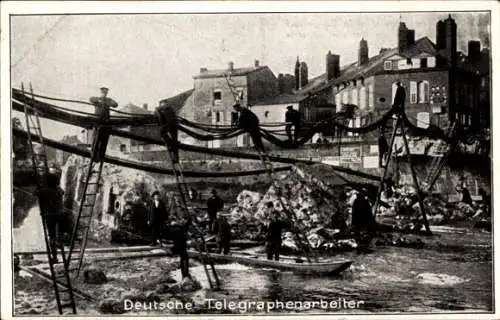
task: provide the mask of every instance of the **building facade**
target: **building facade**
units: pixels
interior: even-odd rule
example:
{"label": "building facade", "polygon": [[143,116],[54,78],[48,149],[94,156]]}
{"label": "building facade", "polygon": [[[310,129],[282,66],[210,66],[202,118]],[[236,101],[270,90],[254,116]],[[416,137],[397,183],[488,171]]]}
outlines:
{"label": "building facade", "polygon": [[[258,102],[278,95],[278,80],[270,69],[266,66],[260,66],[257,59],[253,67],[235,68],[233,63],[229,63],[228,68],[223,70],[208,70],[202,67],[199,74],[194,76],[193,106],[193,121],[203,123],[215,125],[228,126],[233,124],[237,121],[238,115],[233,109],[233,105],[238,102],[245,106],[250,106]],[[208,141],[207,145],[212,148],[245,146],[244,136],[241,136],[233,139]]]}

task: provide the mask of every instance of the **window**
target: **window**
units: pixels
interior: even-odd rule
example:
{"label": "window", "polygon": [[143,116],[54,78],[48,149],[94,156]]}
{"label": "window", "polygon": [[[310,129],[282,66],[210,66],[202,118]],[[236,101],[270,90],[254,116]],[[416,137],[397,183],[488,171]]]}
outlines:
{"label": "window", "polygon": [[430,124],[430,114],[427,112],[419,112],[417,115],[417,127],[424,128],[428,128]]}
{"label": "window", "polygon": [[394,82],[392,85],[392,99],[390,103],[392,104],[394,101],[395,96],[396,94],[397,86],[397,82]]}
{"label": "window", "polygon": [[366,89],[365,87],[361,87],[359,91],[359,105],[360,109],[365,109],[366,107]]}
{"label": "window", "polygon": [[419,103],[428,103],[429,101],[429,82],[425,80],[420,82],[419,83],[418,89],[419,97]]}
{"label": "window", "polygon": [[216,123],[219,123],[220,121],[221,115],[220,117],[220,113],[218,110],[216,113],[216,121],[215,119]]}
{"label": "window", "polygon": [[384,70],[392,70],[392,61],[384,61]]}
{"label": "window", "polygon": [[222,99],[222,92],[220,90],[216,90],[213,92],[213,96],[214,104],[220,104]]}
{"label": "window", "polygon": [[412,59],[412,68],[420,68],[420,59],[416,58]]}
{"label": "window", "polygon": [[411,58],[407,58],[406,61],[407,64],[412,64],[412,62]]}
{"label": "window", "polygon": [[428,57],[427,60],[427,66],[428,68],[432,68],[436,66],[436,58],[434,57]]}
{"label": "window", "polygon": [[[354,126],[354,119],[350,119],[348,125],[348,127],[353,128]],[[353,136],[353,132],[348,131],[347,134],[347,136]]]}
{"label": "window", "polygon": [[349,93],[348,90],[344,90],[342,94],[342,102],[343,104],[347,104],[349,103],[348,100],[349,97],[348,96]]}
{"label": "window", "polygon": [[417,82],[413,81],[410,81],[410,103],[415,104],[413,103],[417,103]]}
{"label": "window", "polygon": [[427,68],[427,58],[421,58],[420,61],[420,67],[423,68]]}
{"label": "window", "polygon": [[269,114],[269,111],[265,111],[264,116],[266,118],[268,118]]}
{"label": "window", "polygon": [[339,93],[335,95],[335,104],[336,106],[338,111],[340,111],[341,99],[341,94]]}
{"label": "window", "polygon": [[373,84],[370,84],[368,88],[368,105],[371,109],[374,105],[374,88]]}
{"label": "window", "polygon": [[351,103],[357,106],[358,106],[359,102],[358,101],[358,92],[357,88],[354,88],[352,91],[352,98]]}

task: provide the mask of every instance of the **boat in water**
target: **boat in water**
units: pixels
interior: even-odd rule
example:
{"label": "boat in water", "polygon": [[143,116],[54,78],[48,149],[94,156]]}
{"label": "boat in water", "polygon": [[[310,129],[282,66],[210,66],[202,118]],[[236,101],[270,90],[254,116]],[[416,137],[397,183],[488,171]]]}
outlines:
{"label": "boat in water", "polygon": [[[252,267],[271,268],[286,271],[290,271],[296,274],[304,275],[327,276],[336,275],[349,268],[353,261],[348,260],[329,261],[321,262],[314,262],[310,263],[301,261],[300,259],[288,258],[289,257],[283,258],[279,261],[271,260],[267,260],[264,255],[258,255],[246,254],[238,252],[226,255],[215,253],[208,253],[208,257],[215,262],[220,263],[238,263]],[[196,258],[200,258],[200,252],[191,250],[188,251],[189,256]]]}

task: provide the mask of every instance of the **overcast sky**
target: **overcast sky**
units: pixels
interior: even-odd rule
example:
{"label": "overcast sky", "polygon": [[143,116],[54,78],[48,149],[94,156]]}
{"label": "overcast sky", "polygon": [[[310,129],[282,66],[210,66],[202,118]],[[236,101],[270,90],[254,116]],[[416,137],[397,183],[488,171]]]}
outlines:
{"label": "overcast sky", "polygon": [[[11,21],[11,49],[12,85],[19,88],[22,81],[32,83],[35,92],[60,97],[85,100],[98,93],[98,87],[105,86],[110,88],[109,95],[121,105],[129,103],[156,105],[159,100],[182,92],[193,87],[193,76],[203,67],[214,69],[226,68],[229,61],[234,62],[235,67],[252,66],[256,58],[261,64],[269,66],[276,76],[280,73],[292,73],[297,55],[308,64],[310,78],[325,72],[325,55],[329,50],[340,55],[341,65],[356,61],[359,42],[362,37],[368,41],[370,57],[377,54],[382,47],[391,48],[397,46],[397,30],[400,19],[411,29],[415,29],[416,39],[427,36],[435,43],[436,22],[447,17],[449,12],[437,13],[382,13],[250,14],[77,15],[55,16],[12,16]],[[490,16],[486,13],[451,13],[458,26],[458,49],[466,52],[467,40],[481,40],[482,46],[489,45]],[[65,134],[77,132],[70,130],[63,130],[53,125],[44,130],[48,136],[59,139]]]}

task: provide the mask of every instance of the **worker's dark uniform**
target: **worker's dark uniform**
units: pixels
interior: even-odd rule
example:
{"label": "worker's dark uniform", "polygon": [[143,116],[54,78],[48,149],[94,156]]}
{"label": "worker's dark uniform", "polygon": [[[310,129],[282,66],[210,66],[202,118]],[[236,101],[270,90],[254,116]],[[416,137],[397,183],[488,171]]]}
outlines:
{"label": "worker's dark uniform", "polygon": [[401,86],[399,86],[396,91],[395,98],[394,97],[393,107],[398,107],[402,109],[404,109],[404,107],[406,96],[405,89]]}
{"label": "worker's dark uniform", "polygon": [[278,219],[270,222],[267,228],[267,239],[266,243],[267,259],[270,260],[274,259],[278,262],[281,249],[282,239],[282,231],[287,225],[283,220]]}
{"label": "worker's dark uniform", "polygon": [[387,142],[387,141],[383,135],[380,135],[378,139],[379,157],[379,166],[381,167],[385,167],[389,159],[386,159],[386,156],[389,150],[389,146]]}
{"label": "worker's dark uniform", "polygon": [[472,203],[473,201],[471,197],[470,193],[467,188],[463,187],[461,191],[462,197],[460,202],[462,202],[464,203],[472,206]]}
{"label": "worker's dark uniform", "polygon": [[151,228],[152,236],[152,241],[154,245],[157,240],[161,240],[162,236],[164,235],[165,229],[168,219],[168,213],[164,202],[160,200],[157,207],[153,199],[153,201],[149,208],[148,213],[148,220],[150,224]]}
{"label": "worker's dark uniform", "polygon": [[297,142],[300,129],[300,113],[296,110],[291,109],[293,110],[288,110],[285,114],[285,122],[287,122],[285,129],[288,137],[289,141],[292,141],[292,135],[291,131],[292,125],[294,128],[293,143],[296,144]]}
{"label": "worker's dark uniform", "polygon": [[368,200],[362,195],[358,194],[352,205],[352,225],[356,234],[357,241],[362,244],[369,243],[372,238],[372,235],[376,228],[376,222],[372,213],[372,209],[370,204]]}
{"label": "worker's dark uniform", "polygon": [[93,150],[94,157],[94,161],[99,162],[104,158],[111,130],[110,126],[106,125],[110,118],[110,107],[115,108],[119,105],[112,99],[107,97],[93,97],[89,100],[95,107],[95,114],[100,121],[103,122],[103,126],[98,126],[94,127]]}
{"label": "worker's dark uniform", "polygon": [[168,150],[172,155],[174,163],[179,163],[178,129],[178,123],[177,116],[173,108],[169,106],[162,106],[156,109],[156,113],[159,119],[160,125],[161,130],[160,131],[162,138],[166,141]]}
{"label": "worker's dark uniform", "polygon": [[207,211],[209,219],[209,232],[213,232],[214,224],[217,218],[217,213],[223,208],[224,204],[223,200],[218,196],[216,195],[212,195],[207,201]]}
{"label": "worker's dark uniform", "polygon": [[173,246],[172,250],[175,254],[179,255],[181,272],[183,278],[190,277],[189,268],[189,257],[187,251],[187,235],[189,226],[191,222],[189,219],[185,224],[179,225],[171,226],[169,230],[169,235],[173,241]]}
{"label": "worker's dark uniform", "polygon": [[248,133],[251,137],[254,145],[257,151],[265,151],[262,141],[262,139],[259,127],[259,120],[257,116],[251,111],[247,108],[241,108],[240,115],[238,121],[238,127]]}
{"label": "worker's dark uniform", "polygon": [[220,217],[216,220],[215,224],[214,231],[217,235],[218,252],[219,254],[223,252],[225,256],[226,255],[229,254],[230,248],[231,233],[231,229],[230,225],[225,217]]}
{"label": "worker's dark uniform", "polygon": [[63,192],[55,183],[48,183],[48,185],[39,189],[39,195],[41,215],[45,221],[48,230],[51,254],[54,260],[57,261],[57,245],[61,239],[60,236],[64,227],[65,219],[63,208]]}

